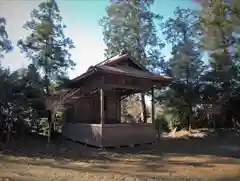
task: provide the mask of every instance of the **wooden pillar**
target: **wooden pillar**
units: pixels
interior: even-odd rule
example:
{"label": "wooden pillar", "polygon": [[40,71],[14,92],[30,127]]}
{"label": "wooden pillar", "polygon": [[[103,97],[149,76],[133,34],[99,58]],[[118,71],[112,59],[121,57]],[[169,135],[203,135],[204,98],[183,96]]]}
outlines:
{"label": "wooden pillar", "polygon": [[156,126],[155,121],[155,105],[154,101],[155,103],[154,89],[154,85],[153,85],[151,90],[152,100],[152,123],[155,129]]}
{"label": "wooden pillar", "polygon": [[102,127],[104,124],[104,113],[105,115],[104,106],[104,90],[102,89],[100,89],[100,123]]}
{"label": "wooden pillar", "polygon": [[101,87],[100,92],[100,125],[101,133],[100,138],[101,136],[100,140],[101,140],[100,144],[100,148],[103,148],[103,139],[104,135],[103,131],[104,127],[103,129],[104,121],[104,117],[105,113],[104,106],[104,91]]}
{"label": "wooden pillar", "polygon": [[121,96],[117,95],[116,97],[117,103],[117,115],[118,123],[121,123]]}

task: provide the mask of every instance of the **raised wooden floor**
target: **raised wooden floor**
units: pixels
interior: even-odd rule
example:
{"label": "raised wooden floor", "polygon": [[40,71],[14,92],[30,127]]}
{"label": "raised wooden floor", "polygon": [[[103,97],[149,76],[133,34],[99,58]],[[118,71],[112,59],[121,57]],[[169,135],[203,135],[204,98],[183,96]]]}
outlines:
{"label": "raised wooden floor", "polygon": [[94,124],[72,123],[68,123],[63,127],[63,131],[62,133],[65,138],[91,146],[96,147],[108,148],[113,147],[134,146],[144,144],[148,144],[153,143],[156,139],[156,133],[152,125],[153,124],[105,124],[102,128],[100,124]]}

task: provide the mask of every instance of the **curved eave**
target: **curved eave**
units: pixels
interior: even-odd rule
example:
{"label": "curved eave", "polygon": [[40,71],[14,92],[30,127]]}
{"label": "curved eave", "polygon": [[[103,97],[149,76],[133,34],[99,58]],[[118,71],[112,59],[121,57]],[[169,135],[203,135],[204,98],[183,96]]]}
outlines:
{"label": "curved eave", "polygon": [[172,80],[172,78],[167,76],[152,76],[152,78],[151,79],[155,81],[162,82],[167,82]]}

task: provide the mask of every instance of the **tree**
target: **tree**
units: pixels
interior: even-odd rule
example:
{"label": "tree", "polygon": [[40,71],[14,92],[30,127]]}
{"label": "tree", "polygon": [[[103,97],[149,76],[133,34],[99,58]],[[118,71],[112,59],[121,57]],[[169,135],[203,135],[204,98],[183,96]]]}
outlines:
{"label": "tree", "polygon": [[[126,102],[123,101],[125,101],[123,98],[122,102],[124,102],[121,104],[122,108],[121,110],[122,112],[122,117],[125,123],[126,122],[137,122],[139,123],[143,120],[141,119],[142,113],[140,97],[139,95],[135,95],[135,96],[126,97],[128,98]],[[147,106],[147,117],[149,117],[150,111],[149,113],[149,109]]]}
{"label": "tree", "polygon": [[[9,70],[7,70],[2,67],[1,66],[1,61],[0,64],[0,104],[0,126],[5,132],[6,130],[2,127],[6,125],[6,118],[5,120],[6,115],[3,113],[5,113],[5,109],[7,105],[8,100],[7,93],[8,87],[9,89],[8,83],[6,83],[8,77],[10,73]],[[6,53],[12,50],[12,46],[11,42],[8,37],[8,34],[6,28],[6,19],[2,17],[0,17],[0,58],[3,58],[5,53]],[[8,125],[8,132],[6,141],[8,144],[10,136],[9,135],[10,128]]]}
{"label": "tree", "polygon": [[17,133],[19,129],[21,128],[16,126],[16,124],[21,125],[18,123],[22,122],[23,124],[24,119],[26,104],[25,104],[27,99],[25,97],[22,90],[26,87],[21,83],[23,83],[22,78],[23,78],[19,71],[15,71],[11,73],[10,71],[6,69],[2,69],[0,75],[1,88],[0,95],[0,105],[1,115],[2,119],[0,124],[1,124],[2,133],[3,133],[2,137],[5,137],[6,144],[10,143],[10,138],[13,132],[13,130]]}
{"label": "tree", "polygon": [[193,115],[193,110],[197,103],[199,103],[199,87],[200,79],[203,74],[204,68],[204,64],[201,58],[201,53],[199,47],[199,41],[198,41],[200,34],[198,16],[196,12],[192,10],[188,9],[181,9],[177,7],[174,13],[175,17],[174,18],[170,18],[162,25],[163,33],[166,37],[167,41],[172,44],[172,56],[168,62],[169,66],[168,71],[169,69],[170,76],[173,77],[173,81],[169,88],[165,93],[165,101],[173,113],[176,114],[181,121],[188,120],[187,124],[189,131],[191,131],[191,127],[194,114]]}
{"label": "tree", "polygon": [[[155,21],[161,20],[161,16],[150,11],[150,7],[154,4],[154,0],[113,0],[106,10],[108,15],[100,20],[100,24],[103,28],[104,41],[107,47],[105,54],[106,57],[110,57],[115,55],[119,53],[122,49],[126,49],[134,58],[147,68],[151,69],[153,71],[159,68],[159,64],[161,63],[162,59],[160,50],[163,46],[162,42],[158,39],[156,30]],[[144,123],[147,119],[147,114],[145,100],[143,92],[141,95],[141,99],[143,110]]]}
{"label": "tree", "polygon": [[[218,123],[222,125],[227,123],[228,125],[230,119],[227,118],[228,113],[228,103],[234,91],[233,79],[237,75],[236,68],[233,61],[234,60],[233,56],[234,52],[229,51],[234,49],[236,38],[233,32],[238,33],[239,29],[239,19],[237,7],[239,11],[239,3],[236,1],[231,1],[231,3],[227,3],[223,0],[219,0],[215,1],[208,1],[210,2],[203,1],[202,5],[203,7],[201,13],[201,27],[203,32],[202,41],[202,45],[203,49],[209,54],[210,69],[205,77],[205,81],[210,82],[213,89],[213,93],[211,95],[215,94],[214,99],[211,99],[211,104],[214,104],[215,108],[219,109],[220,114]],[[208,89],[204,92],[209,95]]]}
{"label": "tree", "polygon": [[28,131],[40,133],[42,131],[42,127],[40,126],[42,121],[42,117],[47,114],[45,114],[46,106],[44,100],[44,90],[43,81],[39,73],[36,68],[33,64],[30,64],[27,69],[25,69],[21,70],[22,78],[21,82],[22,86],[22,94],[24,95],[25,99],[24,98],[25,106],[25,113],[26,121],[30,130]]}
{"label": "tree", "polygon": [[6,53],[12,50],[12,47],[11,42],[8,38],[8,34],[6,30],[6,19],[2,17],[0,17],[0,58],[4,57],[3,56],[3,53]]}
{"label": "tree", "polygon": [[[71,58],[69,51],[70,49],[75,48],[71,39],[65,36],[63,31],[66,26],[62,22],[62,17],[61,17],[57,2],[54,0],[47,0],[49,1],[39,4],[38,8],[34,9],[31,13],[31,21],[29,21],[24,24],[24,28],[31,31],[31,34],[27,38],[23,40],[19,40],[18,45],[22,51],[26,54],[27,58],[32,61],[32,63],[43,76],[43,83],[45,99],[47,101],[51,95],[53,91],[51,88],[51,84],[57,81],[59,77],[67,76],[67,69],[72,68],[76,65]],[[49,131],[48,136],[48,142],[50,142],[53,122],[54,118],[51,109],[47,108],[48,116]]]}

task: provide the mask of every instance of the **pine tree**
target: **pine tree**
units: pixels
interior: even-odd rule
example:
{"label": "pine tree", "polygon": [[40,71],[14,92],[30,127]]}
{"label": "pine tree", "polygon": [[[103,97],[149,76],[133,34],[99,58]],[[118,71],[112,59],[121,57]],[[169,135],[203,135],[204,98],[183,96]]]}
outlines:
{"label": "pine tree", "polygon": [[198,39],[200,35],[199,24],[197,13],[195,11],[188,9],[180,9],[179,7],[174,11],[175,18],[169,18],[163,25],[163,33],[166,37],[166,40],[173,45],[172,50],[172,56],[168,62],[170,75],[174,78],[169,90],[167,90],[165,99],[171,109],[176,111],[176,113],[180,119],[184,120],[187,119],[189,123],[187,123],[189,131],[191,131],[191,126],[193,118],[193,109],[196,105],[199,98],[198,92],[199,82],[202,75],[204,69],[204,65],[201,59],[201,53],[199,49]]}
{"label": "pine tree", "polygon": [[221,115],[218,120],[219,124],[227,123],[227,103],[232,93],[232,81],[234,74],[233,58],[230,50],[235,43],[234,32],[238,30],[236,20],[240,18],[232,17],[237,14],[232,11],[238,6],[234,5],[233,7],[235,8],[231,8],[233,0],[230,4],[225,2],[224,0],[218,0],[214,1],[208,1],[210,2],[203,1],[202,5],[203,7],[201,13],[201,27],[203,31],[202,41],[202,45],[203,49],[208,53],[210,66],[211,69],[206,76],[206,81],[211,82],[211,85],[213,92],[205,91],[209,94],[215,99],[211,99],[211,102]]}
{"label": "pine tree", "polygon": [[[6,83],[10,73],[9,74],[9,70],[4,69],[1,65],[1,58],[3,58],[5,53],[7,53],[12,50],[12,46],[11,42],[8,37],[8,34],[6,28],[6,19],[2,17],[0,17],[0,128],[3,134],[6,130],[3,130],[4,128],[5,123],[7,123],[5,112],[6,109],[4,108],[8,107],[8,96],[7,92],[9,92],[8,90],[9,87],[7,83]],[[9,137],[9,136],[11,132],[9,128],[7,131],[7,136],[6,143],[8,143],[10,138]]]}
{"label": "pine tree", "polygon": [[6,53],[12,50],[12,47],[11,42],[8,37],[8,34],[6,30],[6,19],[2,17],[0,17],[0,58],[2,58],[4,53]]}
{"label": "pine tree", "polygon": [[[19,40],[18,45],[32,63],[44,77],[44,87],[46,100],[48,100],[51,95],[51,84],[57,81],[59,77],[66,76],[66,73],[69,68],[74,68],[75,64],[71,58],[69,51],[70,49],[75,48],[71,39],[65,36],[63,31],[66,26],[62,22],[62,17],[61,17],[57,2],[54,0],[47,0],[49,1],[39,4],[38,8],[34,9],[31,13],[31,21],[29,21],[24,24],[24,28],[31,31],[30,36],[23,40]],[[50,141],[54,118],[54,113],[48,108],[49,137],[49,141]]]}
{"label": "pine tree", "polygon": [[[100,23],[103,28],[104,41],[107,47],[105,54],[106,57],[110,57],[115,55],[121,51],[119,50],[125,49],[138,61],[147,68],[154,70],[159,67],[162,60],[161,53],[160,51],[163,45],[156,35],[157,31],[154,21],[161,20],[161,17],[157,14],[151,12],[150,8],[155,2],[152,0],[112,0],[110,5],[108,6],[107,11],[108,16],[104,17],[100,20]],[[144,95],[142,92],[141,96],[143,111],[144,122],[146,122],[147,118],[146,108]]]}

